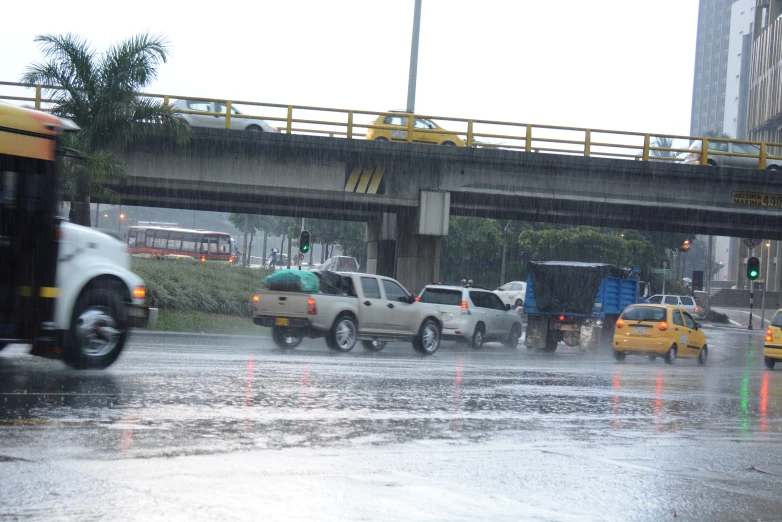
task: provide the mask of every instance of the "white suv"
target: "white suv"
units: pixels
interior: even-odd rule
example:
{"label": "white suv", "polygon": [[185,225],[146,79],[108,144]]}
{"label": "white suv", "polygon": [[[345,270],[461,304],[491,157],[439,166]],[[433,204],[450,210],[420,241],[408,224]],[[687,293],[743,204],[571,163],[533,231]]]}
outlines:
{"label": "white suv", "polygon": [[510,310],[494,292],[468,286],[463,287],[434,284],[426,286],[416,300],[433,306],[438,309],[443,326],[442,337],[470,342],[473,349],[480,349],[484,342],[499,341],[510,347],[515,348],[522,333],[522,317],[517,313]]}
{"label": "white suv", "polygon": [[678,306],[684,309],[694,316],[700,319],[705,318],[705,309],[698,305],[694,297],[686,296],[657,294],[649,298],[649,302],[652,304],[662,304]]}

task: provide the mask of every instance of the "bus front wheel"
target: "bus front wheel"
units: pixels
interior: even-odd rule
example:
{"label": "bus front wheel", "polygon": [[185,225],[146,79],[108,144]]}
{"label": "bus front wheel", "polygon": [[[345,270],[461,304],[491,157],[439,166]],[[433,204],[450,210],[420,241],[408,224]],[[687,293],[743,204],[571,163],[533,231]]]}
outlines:
{"label": "bus front wheel", "polygon": [[127,318],[122,297],[114,288],[95,287],[85,290],[79,297],[74,308],[70,329],[66,335],[65,352],[65,361],[71,366],[77,369],[103,369],[112,364],[119,356],[125,344],[128,334]]}

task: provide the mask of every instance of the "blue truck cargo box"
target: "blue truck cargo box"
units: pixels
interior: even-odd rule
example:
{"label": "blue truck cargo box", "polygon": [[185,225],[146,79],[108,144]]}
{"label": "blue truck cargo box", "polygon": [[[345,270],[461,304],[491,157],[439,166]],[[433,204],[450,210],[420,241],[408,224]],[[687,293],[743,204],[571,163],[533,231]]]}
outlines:
{"label": "blue truck cargo box", "polygon": [[[603,318],[607,315],[618,315],[628,306],[638,302],[639,280],[636,273],[629,270],[616,268],[608,265],[581,263],[548,262],[550,263],[535,263],[539,268],[554,267],[560,271],[565,270],[571,275],[551,285],[581,285],[580,274],[586,274],[583,279],[587,280],[591,277],[592,281],[586,281],[583,286],[588,289],[596,285],[597,289],[591,302],[591,310],[586,310],[582,307],[576,308],[569,301],[558,306],[550,305],[545,309],[539,309],[532,270],[528,273],[524,313],[529,314],[539,314],[558,315],[564,313],[579,317],[586,317]],[[602,273],[598,269],[607,274],[598,279],[594,279],[596,274]]]}

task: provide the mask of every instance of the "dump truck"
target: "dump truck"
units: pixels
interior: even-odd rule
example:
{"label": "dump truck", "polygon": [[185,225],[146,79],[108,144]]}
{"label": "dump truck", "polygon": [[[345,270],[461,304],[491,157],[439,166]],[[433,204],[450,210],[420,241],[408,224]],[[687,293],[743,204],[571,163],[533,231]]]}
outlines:
{"label": "dump truck", "polygon": [[639,280],[640,271],[637,267],[621,268],[610,264],[594,263],[551,261],[529,263],[524,313],[527,318],[525,345],[530,349],[540,349],[547,352],[555,351],[560,341],[569,346],[593,351],[603,344],[610,346],[616,321],[625,307],[641,302],[649,293],[649,284]]}

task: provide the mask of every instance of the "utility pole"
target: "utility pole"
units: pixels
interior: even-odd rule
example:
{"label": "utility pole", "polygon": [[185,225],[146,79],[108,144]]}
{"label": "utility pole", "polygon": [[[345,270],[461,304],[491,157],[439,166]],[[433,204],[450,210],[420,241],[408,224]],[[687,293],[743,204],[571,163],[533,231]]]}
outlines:
{"label": "utility pole", "polygon": [[665,285],[667,276],[667,272],[664,271],[667,270],[667,262],[664,262],[663,265],[664,272],[663,273],[663,280],[662,293],[664,296],[665,292]]}
{"label": "utility pole", "polygon": [[413,30],[412,37],[409,76],[407,103],[406,111],[411,114],[414,113],[415,107],[416,81],[417,77],[418,49],[419,45],[420,19],[421,13],[421,6],[422,0],[415,0]]}
{"label": "utility pole", "polygon": [[771,262],[770,250],[771,242],[770,240],[765,244],[766,250],[766,270],[764,279],[762,299],[761,312],[761,324],[760,326],[761,330],[764,329],[765,321],[765,299],[768,283],[769,273],[769,269]]}
{"label": "utility pole", "polygon": [[248,216],[246,213],[244,216],[243,245],[242,266],[249,267],[249,260],[247,256],[247,248],[248,226]]}

